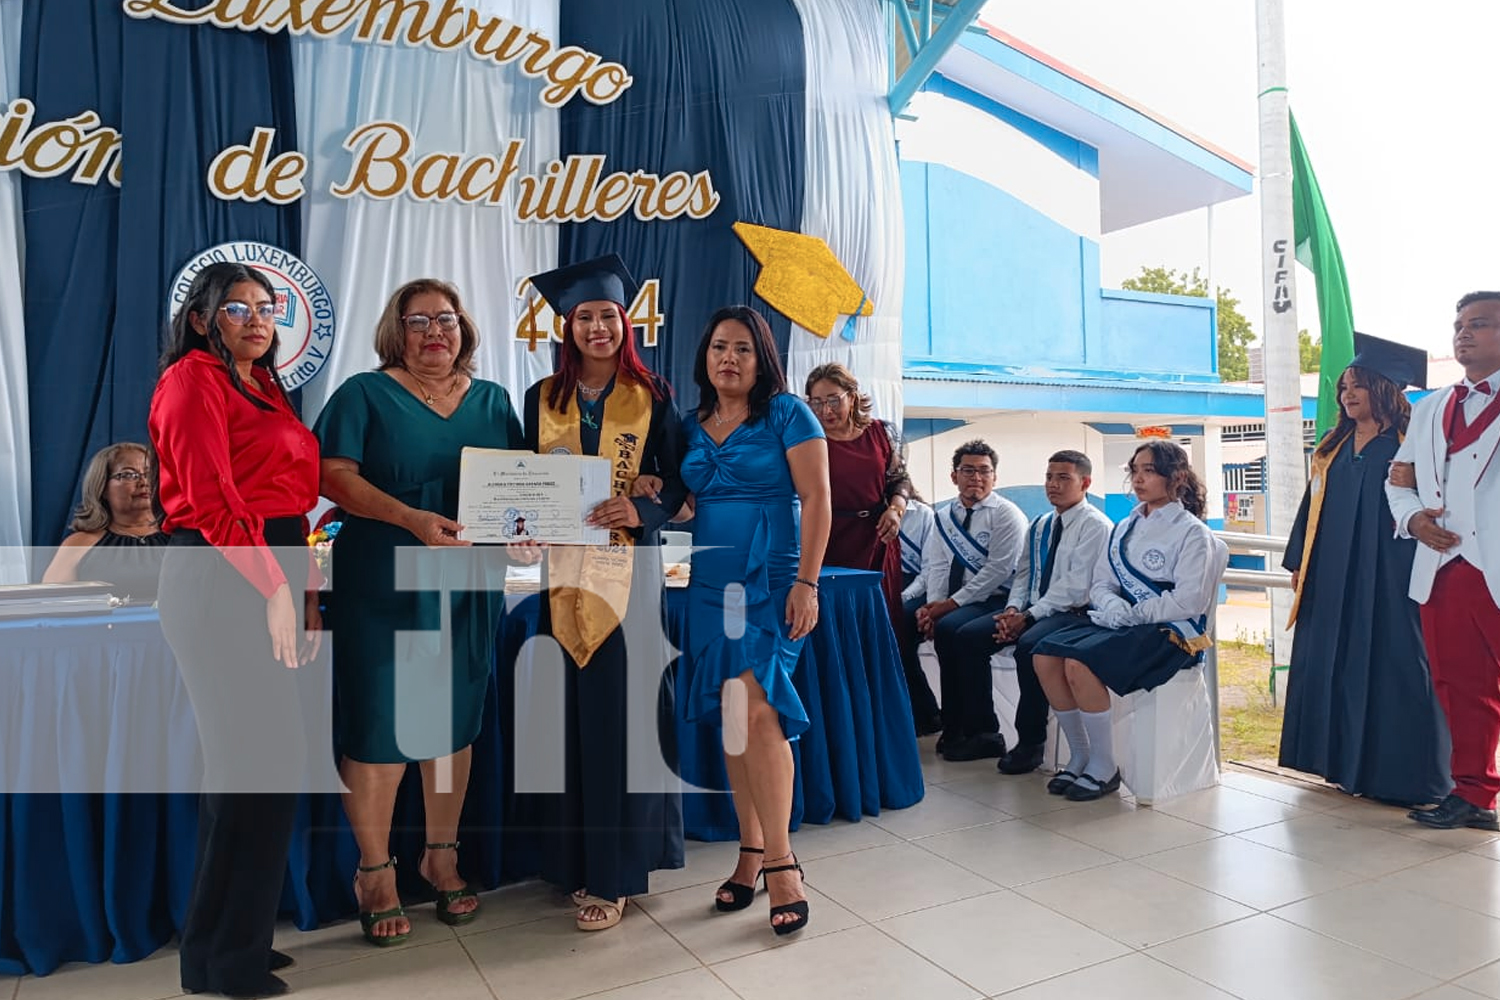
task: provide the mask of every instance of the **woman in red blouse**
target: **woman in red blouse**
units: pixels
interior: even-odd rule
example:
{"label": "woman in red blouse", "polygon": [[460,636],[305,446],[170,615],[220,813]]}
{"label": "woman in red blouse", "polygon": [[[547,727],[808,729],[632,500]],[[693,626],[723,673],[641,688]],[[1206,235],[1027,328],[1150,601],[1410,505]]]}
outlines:
{"label": "woman in red blouse", "polygon": [[316,570],[305,541],[306,515],[318,499],[318,445],[292,408],[274,368],[277,344],[274,291],[266,277],[240,264],[216,263],[199,271],[171,325],[170,341],[150,409],[149,428],[157,462],[159,498],[170,543],[163,567],[158,600],[163,630],[178,662],[196,717],[205,763],[194,885],[181,934],[180,965],[183,990],[239,997],[280,995],[288,988],[273,972],[291,960],[270,947],[307,752],[294,668],[313,659],[320,642]]}

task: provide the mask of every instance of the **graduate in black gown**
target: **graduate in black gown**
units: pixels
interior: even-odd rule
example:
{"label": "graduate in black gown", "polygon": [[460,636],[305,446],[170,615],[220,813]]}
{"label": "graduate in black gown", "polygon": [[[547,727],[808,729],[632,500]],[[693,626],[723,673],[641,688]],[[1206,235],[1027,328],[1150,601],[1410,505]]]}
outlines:
{"label": "graduate in black gown", "polygon": [[1440,802],[1449,789],[1449,734],[1432,684],[1422,638],[1418,607],[1407,595],[1416,540],[1396,538],[1383,486],[1412,410],[1402,391],[1405,385],[1426,386],[1426,352],[1355,333],[1357,354],[1339,381],[1340,418],[1313,453],[1311,477],[1282,564],[1293,573],[1296,591],[1292,614],[1296,629],[1290,667],[1279,764],[1319,775],[1345,791],[1403,805]]}
{"label": "graduate in black gown", "polygon": [[[553,546],[548,552],[541,627],[563,650],[565,709],[565,792],[525,796],[521,822],[541,832],[542,878],[574,894],[578,930],[601,931],[619,924],[629,896],[646,894],[650,871],[683,866],[683,836],[680,798],[673,779],[646,789],[630,772],[630,753],[661,750],[660,765],[676,769],[672,738],[659,741],[661,721],[674,718],[670,674],[661,679],[668,654],[662,610],[663,569],[658,549],[660,528],[678,511],[687,495],[679,471],[683,449],[681,426],[667,382],[646,370],[635,350],[627,310],[637,287],[620,259],[612,255],[532,277],[532,283],[566,324],[557,373],[529,388],[524,399],[526,447],[543,454],[567,453],[608,457],[614,465],[613,494],[588,515],[591,524],[612,529],[608,547]],[[653,685],[656,713],[640,711],[640,684]],[[653,483],[648,495],[634,496],[637,479]]]}

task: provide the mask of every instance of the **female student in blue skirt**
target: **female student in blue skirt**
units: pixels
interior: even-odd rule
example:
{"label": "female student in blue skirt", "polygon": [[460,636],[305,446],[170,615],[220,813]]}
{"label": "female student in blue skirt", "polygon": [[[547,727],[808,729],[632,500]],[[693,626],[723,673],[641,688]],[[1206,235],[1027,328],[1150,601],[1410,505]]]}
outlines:
{"label": "female student in blue skirt", "polygon": [[1036,672],[1070,745],[1070,762],[1047,784],[1048,791],[1075,801],[1094,800],[1119,789],[1120,776],[1113,754],[1110,691],[1123,695],[1160,686],[1181,670],[1195,666],[1212,641],[1205,632],[1207,615],[1227,561],[1227,548],[1204,524],[1205,490],[1182,447],[1160,439],[1139,446],[1129,464],[1130,482],[1139,505],[1112,531],[1109,543],[1095,568],[1090,593],[1090,622],[1060,629],[1038,643],[1033,654]]}

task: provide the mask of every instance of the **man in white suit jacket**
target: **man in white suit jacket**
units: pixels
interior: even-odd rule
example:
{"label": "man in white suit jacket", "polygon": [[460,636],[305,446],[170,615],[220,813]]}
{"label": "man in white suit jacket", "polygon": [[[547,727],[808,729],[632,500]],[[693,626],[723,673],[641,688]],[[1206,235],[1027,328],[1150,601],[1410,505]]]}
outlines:
{"label": "man in white suit jacket", "polygon": [[1454,328],[1454,354],[1467,375],[1461,384],[1434,392],[1417,404],[1385,489],[1398,535],[1417,538],[1421,544],[1414,559],[1409,595],[1421,605],[1421,618],[1434,684],[1451,730],[1453,791],[1436,810],[1411,812],[1412,818],[1430,827],[1500,829],[1494,805],[1500,786],[1495,756],[1500,736],[1500,292],[1473,292],[1459,300]]}

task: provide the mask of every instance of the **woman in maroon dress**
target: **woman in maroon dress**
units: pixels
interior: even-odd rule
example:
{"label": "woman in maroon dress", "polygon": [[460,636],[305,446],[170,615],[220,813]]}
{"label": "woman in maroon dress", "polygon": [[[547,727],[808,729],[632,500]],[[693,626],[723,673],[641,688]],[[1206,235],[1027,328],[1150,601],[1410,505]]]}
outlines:
{"label": "woman in maroon dress", "polygon": [[859,381],[842,365],[833,363],[815,367],[806,380],[807,402],[821,422],[827,438],[833,521],[823,565],[881,571],[884,575],[883,587],[894,626],[901,629],[901,566],[898,530],[912,490],[901,451],[899,433],[889,422],[872,420],[870,398],[859,391]]}

